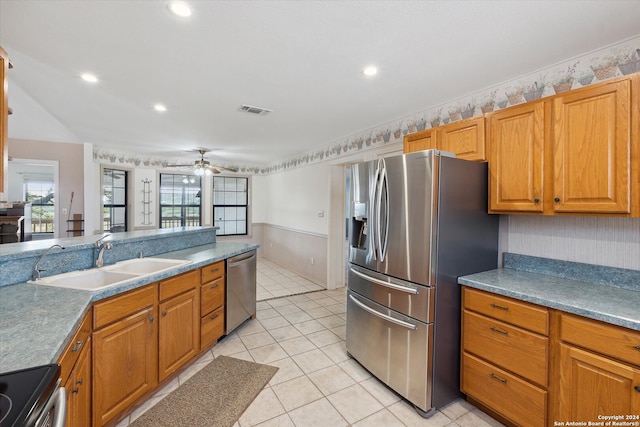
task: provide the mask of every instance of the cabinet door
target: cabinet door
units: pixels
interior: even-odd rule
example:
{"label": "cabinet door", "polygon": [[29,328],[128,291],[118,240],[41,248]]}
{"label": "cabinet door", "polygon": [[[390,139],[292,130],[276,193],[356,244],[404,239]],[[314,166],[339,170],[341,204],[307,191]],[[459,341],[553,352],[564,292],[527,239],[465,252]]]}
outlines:
{"label": "cabinet door", "polygon": [[437,143],[437,148],[444,151],[455,153],[456,157],[467,160],[480,161],[486,160],[485,151],[485,120],[483,116],[478,118],[470,119],[457,122],[438,128]]}
{"label": "cabinet door", "polygon": [[489,121],[489,187],[490,211],[535,212],[543,212],[543,175],[542,170],[544,139],[544,102],[534,102],[503,110],[491,115]]}
{"label": "cabinet door", "polygon": [[561,344],[560,349],[561,365],[559,399],[559,417],[563,420],[592,422],[599,421],[598,416],[611,414],[620,415],[640,415],[640,370],[627,365],[566,344]]}
{"label": "cabinet door", "polygon": [[90,338],[80,353],[77,363],[68,380],[65,386],[67,393],[67,416],[66,427],[86,427],[91,425],[91,357]]}
{"label": "cabinet door", "polygon": [[554,185],[553,204],[555,212],[577,212],[630,213],[630,80],[624,80],[613,83],[600,85],[571,93],[554,100],[554,137]]}
{"label": "cabinet door", "polygon": [[404,136],[404,153],[409,153],[423,150],[432,149],[436,149],[436,135],[434,129],[426,129],[428,130],[421,131],[411,134]]}
{"label": "cabinet door", "polygon": [[94,359],[93,374],[94,427],[103,426],[156,386],[158,375],[157,365],[158,355],[158,341],[156,315],[156,307],[150,307],[133,314],[128,317],[94,332],[93,337],[93,349]]}
{"label": "cabinet door", "polygon": [[199,290],[194,289],[160,304],[159,345],[159,376],[161,381],[196,355],[199,350],[200,330],[199,299]]}

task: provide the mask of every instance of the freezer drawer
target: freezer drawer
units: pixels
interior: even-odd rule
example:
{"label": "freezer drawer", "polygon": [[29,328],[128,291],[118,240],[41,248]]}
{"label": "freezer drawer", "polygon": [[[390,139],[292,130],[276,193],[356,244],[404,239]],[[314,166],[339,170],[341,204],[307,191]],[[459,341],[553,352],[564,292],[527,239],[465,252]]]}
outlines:
{"label": "freezer drawer", "polygon": [[434,319],[435,288],[418,285],[414,283],[401,280],[351,264],[348,273],[348,285],[349,289],[378,303],[426,323],[432,323]]}
{"label": "freezer drawer", "polygon": [[427,411],[432,408],[432,367],[433,325],[424,323],[398,313],[380,305],[349,290],[347,300],[347,314],[346,341],[347,351],[361,364],[375,376],[422,410]]}

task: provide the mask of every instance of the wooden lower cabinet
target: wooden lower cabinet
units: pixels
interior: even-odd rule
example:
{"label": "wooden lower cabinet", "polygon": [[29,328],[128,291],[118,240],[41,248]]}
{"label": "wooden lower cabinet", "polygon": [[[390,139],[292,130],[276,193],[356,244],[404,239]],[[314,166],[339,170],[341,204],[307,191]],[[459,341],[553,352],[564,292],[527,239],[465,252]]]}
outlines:
{"label": "wooden lower cabinet", "polygon": [[[141,397],[155,388],[158,382],[158,352],[157,285],[155,284],[94,304],[94,328],[98,318],[108,322],[114,320],[103,327],[99,322],[93,333],[93,411],[94,427],[103,426],[126,410]],[[122,318],[117,318],[116,313],[126,315]]]}
{"label": "wooden lower cabinet", "polygon": [[[562,420],[600,422],[599,416],[605,415],[640,416],[640,369],[567,344],[561,344],[560,357],[560,369],[559,406],[558,416]],[[640,421],[637,417],[633,422]]]}
{"label": "wooden lower cabinet", "polygon": [[66,427],[84,427],[91,426],[92,421],[91,414],[91,394],[92,390],[91,371],[91,339],[90,336],[80,352],[76,365],[64,386],[67,392],[67,408]]}
{"label": "wooden lower cabinet", "polygon": [[159,380],[162,381],[195,356],[199,352],[200,336],[200,323],[198,290],[192,288],[191,290],[170,299],[160,304],[159,343]]}
{"label": "wooden lower cabinet", "polygon": [[548,310],[542,307],[494,294],[465,287],[463,291],[461,382],[461,389],[468,397],[481,404],[510,424],[522,426],[545,426],[547,421],[548,389],[549,342],[548,333],[549,315]]}
{"label": "wooden lower cabinet", "polygon": [[201,337],[201,348],[202,350],[216,343],[219,338],[224,335],[225,329],[225,315],[224,311],[225,307],[225,261],[220,261],[201,268],[201,305],[200,309],[201,317],[200,323]]}

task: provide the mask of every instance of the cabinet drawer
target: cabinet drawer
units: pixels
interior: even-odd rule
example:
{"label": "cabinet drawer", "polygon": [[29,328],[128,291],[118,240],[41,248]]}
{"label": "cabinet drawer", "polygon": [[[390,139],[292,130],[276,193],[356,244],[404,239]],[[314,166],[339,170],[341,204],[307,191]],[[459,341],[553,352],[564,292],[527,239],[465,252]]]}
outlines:
{"label": "cabinet drawer", "polygon": [[88,341],[91,333],[92,321],[91,310],[85,316],[76,332],[60,357],[59,362],[61,369],[60,377],[61,377],[64,383],[67,379],[73,369],[82,349]]}
{"label": "cabinet drawer", "polygon": [[547,338],[478,314],[464,310],[463,319],[463,349],[540,385],[546,388],[547,382],[548,350],[548,342]]}
{"label": "cabinet drawer", "polygon": [[224,334],[224,307],[221,307],[213,312],[201,318],[201,350],[216,342],[216,340]]}
{"label": "cabinet drawer", "polygon": [[462,361],[462,391],[520,426],[545,426],[547,403],[547,392],[465,352]]}
{"label": "cabinet drawer", "polygon": [[115,296],[106,300],[97,302],[94,306],[93,317],[94,329],[98,329],[102,327],[139,311],[144,308],[153,306],[157,300],[157,284],[153,284],[133,290],[123,294]]}
{"label": "cabinet drawer", "polygon": [[201,314],[206,314],[223,305],[225,300],[225,277],[221,277],[213,281],[203,284],[201,288]]}
{"label": "cabinet drawer", "polygon": [[636,331],[597,321],[567,314],[562,314],[561,319],[561,339],[566,342],[569,342],[594,351],[635,365],[640,366],[640,331]]}
{"label": "cabinet drawer", "polygon": [[193,270],[165,280],[160,281],[160,300],[163,301],[167,299],[199,286],[199,277],[198,270]]}
{"label": "cabinet drawer", "polygon": [[225,272],[225,264],[224,260],[202,267],[201,270],[201,283],[206,283],[214,280],[224,276]]}
{"label": "cabinet drawer", "polygon": [[475,311],[488,316],[537,333],[548,335],[549,316],[547,309],[528,303],[515,300],[511,298],[501,296],[491,293],[468,288],[464,288],[464,308]]}

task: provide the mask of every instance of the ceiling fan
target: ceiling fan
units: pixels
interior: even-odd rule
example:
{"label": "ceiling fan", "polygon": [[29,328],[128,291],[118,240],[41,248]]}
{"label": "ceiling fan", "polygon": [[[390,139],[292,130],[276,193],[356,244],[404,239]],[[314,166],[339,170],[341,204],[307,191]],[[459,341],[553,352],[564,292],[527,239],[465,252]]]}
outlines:
{"label": "ceiling fan", "polygon": [[215,174],[219,174],[224,171],[231,172],[237,172],[237,168],[232,168],[215,165],[211,164],[208,160],[205,160],[204,156],[208,150],[199,149],[200,159],[195,160],[193,164],[177,165],[167,165],[167,167],[189,167],[193,169],[193,173],[198,176],[208,175]]}

